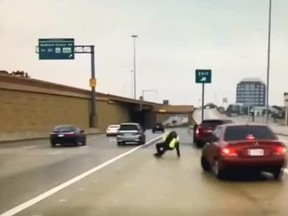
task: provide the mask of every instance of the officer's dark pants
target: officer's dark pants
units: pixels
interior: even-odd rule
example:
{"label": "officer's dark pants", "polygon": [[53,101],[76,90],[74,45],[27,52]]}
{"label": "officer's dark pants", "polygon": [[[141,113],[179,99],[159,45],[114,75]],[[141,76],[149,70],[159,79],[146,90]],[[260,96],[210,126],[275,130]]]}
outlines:
{"label": "officer's dark pants", "polygon": [[[157,143],[156,146],[157,153],[155,155],[159,157],[160,157],[168,150],[175,150],[171,148],[164,143]],[[175,147],[177,154],[178,157],[180,157],[180,152],[179,143],[177,143]]]}

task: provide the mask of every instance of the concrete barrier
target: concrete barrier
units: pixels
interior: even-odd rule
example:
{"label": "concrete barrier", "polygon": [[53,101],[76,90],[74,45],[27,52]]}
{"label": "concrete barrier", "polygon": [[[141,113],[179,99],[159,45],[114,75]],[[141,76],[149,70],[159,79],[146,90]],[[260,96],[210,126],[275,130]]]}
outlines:
{"label": "concrete barrier", "polygon": [[[32,131],[18,132],[14,132],[0,133],[0,144],[3,143],[19,142],[23,141],[38,140],[48,139],[50,131],[42,130],[44,131]],[[104,132],[97,129],[89,128],[90,129],[86,129],[85,132],[86,135],[90,135],[103,134]]]}

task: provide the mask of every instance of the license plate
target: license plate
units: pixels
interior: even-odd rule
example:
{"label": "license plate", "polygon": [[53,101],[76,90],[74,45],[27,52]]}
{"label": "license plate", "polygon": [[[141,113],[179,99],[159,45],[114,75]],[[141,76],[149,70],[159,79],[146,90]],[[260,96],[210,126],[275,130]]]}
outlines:
{"label": "license plate", "polygon": [[262,149],[249,149],[248,152],[249,155],[252,156],[263,156],[264,154],[264,150]]}
{"label": "license plate", "polygon": [[206,130],[207,133],[212,133],[214,131],[212,130]]}
{"label": "license plate", "polygon": [[64,134],[59,134],[58,137],[64,137]]}

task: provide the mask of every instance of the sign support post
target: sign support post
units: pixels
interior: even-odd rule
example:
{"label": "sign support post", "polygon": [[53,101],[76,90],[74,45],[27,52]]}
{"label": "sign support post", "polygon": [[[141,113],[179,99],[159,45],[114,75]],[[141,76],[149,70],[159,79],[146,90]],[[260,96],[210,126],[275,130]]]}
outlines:
{"label": "sign support post", "polygon": [[202,83],[202,99],[201,114],[201,123],[204,119],[204,112],[205,100],[204,102],[205,98],[205,83]]}
{"label": "sign support post", "polygon": [[91,109],[89,118],[90,120],[89,124],[91,128],[95,128],[97,125],[96,99],[96,88],[95,65],[95,45],[74,45],[74,39],[68,38],[61,39],[57,38],[46,38],[38,40],[38,45],[35,52],[39,54],[39,60],[74,60],[75,54],[91,54],[91,80],[90,78],[91,96],[90,100],[91,102]]}
{"label": "sign support post", "polygon": [[211,70],[203,69],[197,69],[195,72],[195,79],[196,83],[198,83],[202,84],[202,99],[201,116],[201,123],[204,119],[204,115],[205,97],[205,84],[213,82],[212,81],[212,72]]}

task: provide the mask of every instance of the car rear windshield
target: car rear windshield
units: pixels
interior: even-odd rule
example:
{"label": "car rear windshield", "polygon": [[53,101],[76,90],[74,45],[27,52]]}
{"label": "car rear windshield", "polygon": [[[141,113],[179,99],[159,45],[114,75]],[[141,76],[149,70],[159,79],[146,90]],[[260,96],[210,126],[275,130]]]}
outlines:
{"label": "car rear windshield", "polygon": [[227,123],[232,123],[232,121],[224,120],[206,120],[202,122],[201,125],[202,126],[207,127],[211,126],[215,126]]}
{"label": "car rear windshield", "polygon": [[252,135],[258,140],[273,140],[277,139],[276,135],[266,126],[255,126],[247,125],[245,126],[230,126],[226,128],[224,136],[224,140],[226,141],[230,141],[245,140],[247,136],[248,135]]}
{"label": "car rear windshield", "polygon": [[119,125],[110,125],[109,128],[119,128]]}
{"label": "car rear windshield", "polygon": [[137,125],[134,125],[130,124],[132,125],[125,124],[127,125],[122,125],[120,126],[120,130],[138,130],[138,129]]}
{"label": "car rear windshield", "polygon": [[54,128],[54,131],[67,132],[74,131],[74,127],[70,126],[58,126]]}

